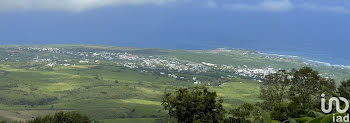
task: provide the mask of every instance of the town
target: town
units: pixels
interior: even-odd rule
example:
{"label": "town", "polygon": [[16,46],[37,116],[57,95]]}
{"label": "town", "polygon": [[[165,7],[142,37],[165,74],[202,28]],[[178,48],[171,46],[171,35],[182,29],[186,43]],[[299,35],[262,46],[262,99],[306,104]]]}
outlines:
{"label": "town", "polygon": [[[27,47],[5,47],[0,49],[7,51],[8,54],[2,56],[0,60],[4,62],[9,61],[14,61],[23,60],[29,63],[40,65],[48,67],[63,66],[87,65],[91,65],[112,64],[125,67],[130,69],[134,69],[145,73],[149,72],[163,76],[171,77],[177,79],[184,79],[193,81],[194,84],[201,84],[200,78],[194,74],[206,73],[212,71],[218,71],[223,73],[227,76],[219,76],[218,78],[238,76],[248,78],[252,78],[260,82],[266,75],[276,72],[278,68],[269,67],[261,68],[257,68],[249,67],[248,65],[236,66],[222,64],[218,64],[203,62],[198,63],[196,62],[183,60],[172,57],[159,55],[152,55],[134,54],[126,51],[116,50],[110,50],[102,49],[98,50],[94,49],[70,48],[49,48]],[[181,76],[180,72],[190,72],[194,75],[190,77]],[[36,54],[36,56],[30,56],[30,53]],[[27,54],[19,53],[20,52],[28,53],[28,56],[24,56]],[[47,53],[53,54],[48,56]]]}

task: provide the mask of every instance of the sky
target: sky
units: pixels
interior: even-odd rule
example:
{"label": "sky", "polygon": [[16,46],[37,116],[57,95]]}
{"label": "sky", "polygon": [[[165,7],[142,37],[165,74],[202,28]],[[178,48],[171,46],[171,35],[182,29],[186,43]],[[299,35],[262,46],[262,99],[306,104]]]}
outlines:
{"label": "sky", "polygon": [[305,53],[325,55],[350,60],[350,55],[344,54],[350,52],[350,48],[346,48],[350,45],[350,0],[0,0],[0,44],[54,44],[61,43],[106,44],[139,47],[186,49],[196,48],[200,49],[220,47],[246,48],[277,51],[284,52],[297,51],[301,54]]}

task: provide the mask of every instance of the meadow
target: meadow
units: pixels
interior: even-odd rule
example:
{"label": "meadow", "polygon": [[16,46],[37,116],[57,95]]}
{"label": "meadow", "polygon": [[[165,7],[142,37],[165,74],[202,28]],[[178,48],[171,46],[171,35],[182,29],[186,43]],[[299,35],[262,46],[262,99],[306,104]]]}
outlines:
{"label": "meadow", "polygon": [[[97,120],[110,119],[115,119],[128,120],[126,118],[160,118],[166,115],[166,112],[162,109],[160,100],[162,95],[165,91],[171,91],[178,87],[193,87],[192,83],[177,80],[172,78],[153,75],[139,72],[116,66],[107,66],[99,65],[98,69],[95,65],[79,65],[72,67],[66,67],[62,66],[56,67],[51,71],[37,70],[15,69],[2,65],[1,70],[3,73],[0,79],[1,83],[0,98],[2,103],[0,106],[0,114],[3,119],[14,120],[23,120],[47,113],[51,113],[62,110],[69,111],[78,111],[84,113]],[[225,97],[225,105],[229,107],[232,104],[240,104],[246,101],[252,103],[258,101],[258,83],[252,80],[234,79],[221,87],[212,87],[213,90],[217,91],[219,96]],[[101,78],[95,78],[98,74]]]}

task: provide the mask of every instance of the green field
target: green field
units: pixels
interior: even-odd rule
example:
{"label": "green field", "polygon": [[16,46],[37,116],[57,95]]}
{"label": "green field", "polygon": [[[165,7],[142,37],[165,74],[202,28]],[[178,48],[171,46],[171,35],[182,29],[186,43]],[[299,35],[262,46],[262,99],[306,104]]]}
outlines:
{"label": "green field", "polygon": [[[5,76],[1,76],[1,98],[4,104],[0,105],[1,111],[6,112],[36,112],[32,115],[40,114],[41,110],[67,110],[80,111],[94,118],[99,119],[127,118],[156,117],[163,117],[165,113],[160,104],[161,97],[165,89],[172,90],[176,87],[187,87],[193,85],[186,82],[179,81],[171,78],[161,77],[139,73],[134,71],[126,70],[116,67],[101,68],[99,72],[102,72],[103,80],[95,80],[94,75],[99,71],[97,71],[86,66],[72,69],[69,67],[65,68],[61,67],[54,70],[56,71],[40,71],[12,70]],[[240,104],[245,101],[250,102],[256,102],[258,94],[258,85],[255,81],[241,80],[231,81],[221,87],[213,87],[213,90],[217,91],[219,96],[225,97],[226,104]],[[13,113],[4,114],[2,117],[10,119],[19,119],[24,118],[25,113],[18,113],[21,115],[12,116]],[[40,101],[49,101],[48,104],[40,104]],[[111,70],[120,70],[123,72],[114,72]],[[114,80],[120,81],[116,84]],[[7,99],[5,102],[3,99]],[[26,118],[32,118],[30,116]],[[243,83],[238,82],[243,81]]]}
{"label": "green field", "polygon": [[[3,66],[1,70],[9,72],[1,77],[1,90],[0,90],[2,102],[0,106],[0,115],[4,118],[11,120],[17,120],[31,118],[31,114],[34,116],[42,114],[42,109],[48,112],[58,110],[79,111],[99,120],[103,119],[126,118],[161,117],[166,114],[160,104],[160,99],[166,88],[169,92],[177,87],[190,87],[194,84],[177,80],[172,78],[156,76],[125,69],[119,67],[103,66],[97,70],[90,65],[73,67],[62,67],[54,68],[54,71],[15,69],[11,69]],[[246,101],[252,103],[258,101],[258,83],[254,81],[237,79],[229,82],[221,87],[213,87],[213,90],[217,91],[219,96],[225,97],[226,105],[236,104],[240,104]],[[101,74],[102,80],[94,78],[96,74]],[[113,82],[118,79],[118,83]],[[121,71],[113,72],[117,70]]]}

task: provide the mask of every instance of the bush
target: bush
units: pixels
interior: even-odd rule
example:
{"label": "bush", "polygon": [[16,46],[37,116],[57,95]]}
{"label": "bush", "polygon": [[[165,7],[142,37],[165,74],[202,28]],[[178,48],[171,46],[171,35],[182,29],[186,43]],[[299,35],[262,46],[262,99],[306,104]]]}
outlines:
{"label": "bush", "polygon": [[291,112],[288,104],[286,103],[282,103],[274,105],[272,110],[271,113],[271,117],[276,120],[280,121],[284,121],[289,119],[291,114]]}
{"label": "bush", "polygon": [[348,99],[350,99],[350,79],[346,80],[348,81],[344,81],[342,82],[340,87],[338,89],[338,93],[339,91],[340,96],[344,97]]}
{"label": "bush", "polygon": [[77,112],[58,112],[53,115],[49,115],[41,117],[37,117],[34,119],[26,122],[29,123],[93,123],[93,121],[89,119],[90,118],[85,115],[81,114]]}
{"label": "bush", "polygon": [[255,110],[253,105],[246,103],[241,106],[234,109],[231,109],[229,112],[230,116],[231,114],[231,119],[230,117],[231,122],[236,123],[236,122],[239,123],[251,123],[251,121],[246,119],[251,118],[251,115],[253,112]]}

